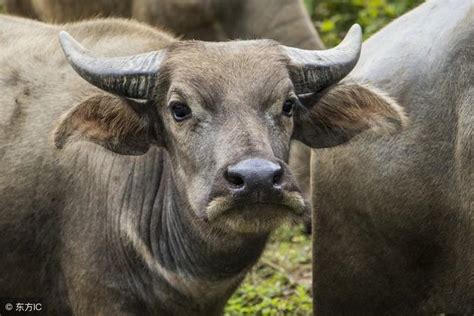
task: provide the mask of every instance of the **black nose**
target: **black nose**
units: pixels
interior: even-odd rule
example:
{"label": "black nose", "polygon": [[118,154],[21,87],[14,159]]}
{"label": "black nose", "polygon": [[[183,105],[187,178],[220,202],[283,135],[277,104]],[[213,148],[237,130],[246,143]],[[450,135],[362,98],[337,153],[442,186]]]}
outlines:
{"label": "black nose", "polygon": [[282,167],[278,164],[265,159],[255,158],[244,160],[232,165],[227,168],[226,179],[232,188],[239,189],[244,188],[248,190],[256,189],[265,190],[275,188],[280,186],[283,173]]}

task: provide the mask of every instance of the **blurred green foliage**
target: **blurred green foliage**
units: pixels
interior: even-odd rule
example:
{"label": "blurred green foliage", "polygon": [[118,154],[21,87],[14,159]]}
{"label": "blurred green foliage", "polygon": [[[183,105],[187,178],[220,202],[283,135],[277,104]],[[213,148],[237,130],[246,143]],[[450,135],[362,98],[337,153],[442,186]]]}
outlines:
{"label": "blurred green foliage", "polygon": [[394,19],[425,1],[423,0],[305,0],[306,6],[314,23],[316,28],[321,36],[323,41],[328,48],[337,45],[351,25],[358,22],[362,27],[364,31],[364,37],[367,38]]}
{"label": "blurred green foliage", "polygon": [[279,316],[287,315],[298,316],[311,315],[312,309],[312,299],[310,294],[311,280],[311,237],[302,233],[302,226],[290,226],[279,229],[272,237],[270,242],[260,260],[251,271],[242,285],[226,304],[225,316]]}

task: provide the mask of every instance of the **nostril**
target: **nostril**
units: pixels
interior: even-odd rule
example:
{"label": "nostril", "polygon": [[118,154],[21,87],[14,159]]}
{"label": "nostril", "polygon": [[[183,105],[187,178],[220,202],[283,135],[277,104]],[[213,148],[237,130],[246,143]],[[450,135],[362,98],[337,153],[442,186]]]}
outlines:
{"label": "nostril", "polygon": [[281,182],[283,174],[283,169],[280,167],[275,173],[274,177],[273,178],[273,185],[276,186],[281,185]]}
{"label": "nostril", "polygon": [[237,174],[228,171],[225,173],[225,177],[228,182],[232,185],[239,188],[244,186],[244,181],[243,177]]}
{"label": "nostril", "polygon": [[281,175],[275,175],[273,179],[273,185],[279,185],[281,180]]}

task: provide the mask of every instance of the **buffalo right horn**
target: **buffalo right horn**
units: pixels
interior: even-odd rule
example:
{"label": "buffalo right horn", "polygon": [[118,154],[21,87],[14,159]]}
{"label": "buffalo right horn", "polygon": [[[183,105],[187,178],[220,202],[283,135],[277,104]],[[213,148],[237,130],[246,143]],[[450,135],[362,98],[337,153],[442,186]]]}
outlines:
{"label": "buffalo right horn", "polygon": [[290,61],[290,73],[297,94],[313,93],[321,90],[338,82],[346,76],[355,66],[358,61],[360,55],[362,40],[362,33],[361,28],[358,24],[354,24],[351,28],[341,43],[337,46],[331,49],[317,51],[300,49],[291,47],[282,46]]}
{"label": "buffalo right horn", "polygon": [[155,84],[159,73],[160,65],[164,59],[165,54],[164,51],[158,51],[126,57],[98,57],[85,48],[66,32],[62,31],[59,35],[60,42],[67,59],[75,71],[83,78],[93,85],[99,88],[117,95],[137,99],[148,99],[150,93]]}

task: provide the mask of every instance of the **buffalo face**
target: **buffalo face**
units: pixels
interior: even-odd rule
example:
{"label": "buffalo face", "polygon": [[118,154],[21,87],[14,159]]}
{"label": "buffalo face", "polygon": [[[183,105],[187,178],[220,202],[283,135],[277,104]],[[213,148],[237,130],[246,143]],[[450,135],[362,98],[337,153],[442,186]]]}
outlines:
{"label": "buffalo face", "polygon": [[179,187],[184,188],[183,194],[198,216],[212,224],[230,226],[234,229],[268,229],[285,217],[303,214],[305,204],[287,165],[289,145],[294,127],[293,115],[299,102],[287,69],[286,61],[276,43],[264,42],[211,43],[191,42],[181,42],[171,49],[170,56],[163,64],[162,80],[170,83],[154,93],[165,97],[156,104],[166,137],[166,147],[171,157]]}

